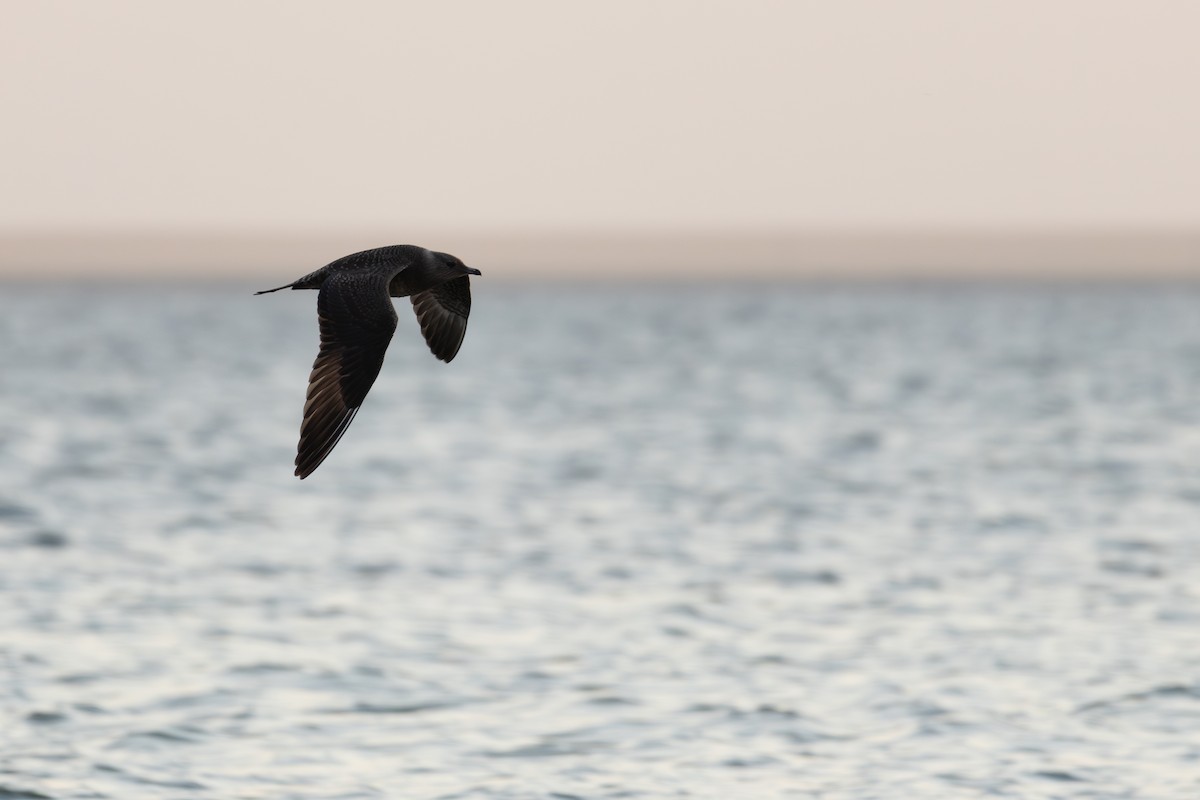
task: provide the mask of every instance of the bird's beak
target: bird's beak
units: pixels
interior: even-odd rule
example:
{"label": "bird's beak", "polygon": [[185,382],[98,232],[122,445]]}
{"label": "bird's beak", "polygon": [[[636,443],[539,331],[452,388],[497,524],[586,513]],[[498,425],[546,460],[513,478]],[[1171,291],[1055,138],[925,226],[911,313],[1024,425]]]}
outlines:
{"label": "bird's beak", "polygon": [[472,275],[481,276],[481,271],[477,269],[473,268],[467,267],[467,273]]}

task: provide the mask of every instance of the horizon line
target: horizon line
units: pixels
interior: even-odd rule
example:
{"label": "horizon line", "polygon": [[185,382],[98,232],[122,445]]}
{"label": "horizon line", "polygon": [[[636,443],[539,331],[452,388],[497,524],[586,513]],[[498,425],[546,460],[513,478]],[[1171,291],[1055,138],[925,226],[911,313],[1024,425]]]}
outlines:
{"label": "horizon line", "polygon": [[[452,253],[502,279],[619,281],[653,278],[797,280],[915,280],[1200,279],[1200,226],[959,226],[765,227],[758,229],[480,229],[410,226],[411,241]],[[0,230],[0,280],[15,282],[100,279],[217,280],[294,277],[350,252],[398,242],[396,234],[379,225],[353,228],[98,228],[50,227]]]}

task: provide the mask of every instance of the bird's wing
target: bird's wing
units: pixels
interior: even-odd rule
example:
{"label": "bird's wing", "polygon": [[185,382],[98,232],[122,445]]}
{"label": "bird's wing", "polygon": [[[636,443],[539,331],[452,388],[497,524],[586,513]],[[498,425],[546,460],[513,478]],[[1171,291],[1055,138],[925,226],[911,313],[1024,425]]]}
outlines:
{"label": "bird's wing", "polygon": [[397,325],[397,316],[388,293],[388,283],[393,275],[385,273],[339,272],[329,276],[323,283],[318,296],[318,313],[320,329],[320,348],[311,372],[297,452],[295,474],[303,479],[313,472],[329,454],[349,426],[380,371],[386,350]]}
{"label": "bird's wing", "polygon": [[467,275],[446,282],[432,289],[412,295],[411,300],[423,335],[432,353],[441,361],[450,362],[458,352],[464,338],[471,306],[470,284]]}

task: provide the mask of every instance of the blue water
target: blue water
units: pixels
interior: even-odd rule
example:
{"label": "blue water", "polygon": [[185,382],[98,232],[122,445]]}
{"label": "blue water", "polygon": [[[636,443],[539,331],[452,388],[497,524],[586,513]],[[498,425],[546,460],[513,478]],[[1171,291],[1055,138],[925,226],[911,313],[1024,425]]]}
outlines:
{"label": "blue water", "polygon": [[475,308],[463,351],[451,366],[431,358],[406,307],[382,374],[344,440],[310,480],[290,474],[306,378],[317,345],[314,293],[252,297],[240,288],[3,288],[0,318],[0,797],[101,798],[1194,798],[1200,795],[1200,291],[1189,288],[533,288],[487,281],[475,280]]}

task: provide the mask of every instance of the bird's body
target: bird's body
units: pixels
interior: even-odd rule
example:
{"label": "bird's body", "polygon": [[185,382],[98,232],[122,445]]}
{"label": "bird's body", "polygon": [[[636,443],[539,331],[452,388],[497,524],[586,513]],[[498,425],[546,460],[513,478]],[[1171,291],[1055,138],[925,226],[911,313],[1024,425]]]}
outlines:
{"label": "bird's body", "polygon": [[261,294],[287,289],[318,289],[318,314],[320,329],[320,349],[311,373],[296,459],[295,474],[303,480],[319,466],[347,429],[377,376],[398,321],[391,297],[410,297],[424,337],[435,357],[447,362],[453,359],[462,343],[471,306],[469,276],[481,274],[453,256],[410,245],[396,245],[353,253],[284,286],[256,293]]}

